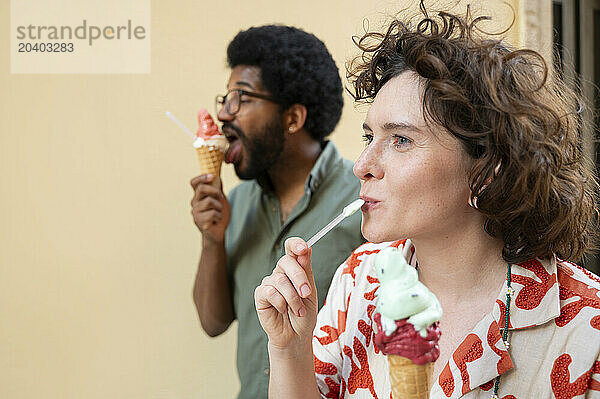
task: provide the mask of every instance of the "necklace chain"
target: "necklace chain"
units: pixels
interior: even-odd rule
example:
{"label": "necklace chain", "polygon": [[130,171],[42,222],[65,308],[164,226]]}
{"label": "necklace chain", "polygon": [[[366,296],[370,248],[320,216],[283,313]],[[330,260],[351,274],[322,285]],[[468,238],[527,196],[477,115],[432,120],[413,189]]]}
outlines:
{"label": "necklace chain", "polygon": [[[503,334],[502,338],[507,351],[510,347],[510,343],[508,340],[508,332],[510,320],[510,310],[511,298],[514,292],[511,286],[511,264],[507,262],[507,275],[506,279],[507,283],[506,306],[506,312],[505,316]],[[498,399],[498,395],[500,379],[500,375],[498,375],[495,380],[494,387],[494,392],[490,399]]]}

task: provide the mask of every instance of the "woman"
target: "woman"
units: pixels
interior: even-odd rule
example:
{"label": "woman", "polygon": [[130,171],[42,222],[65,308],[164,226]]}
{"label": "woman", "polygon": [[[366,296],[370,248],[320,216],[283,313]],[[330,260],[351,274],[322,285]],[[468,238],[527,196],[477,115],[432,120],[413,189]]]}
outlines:
{"label": "woman", "polygon": [[[557,77],[549,78],[542,56],[530,50],[511,50],[500,41],[476,36],[477,20],[442,13],[431,19],[423,8],[424,18],[412,27],[395,20],[385,34],[369,33],[357,42],[363,53],[349,69],[357,100],[373,100],[363,126],[366,147],[354,166],[364,200],[362,233],[370,243],[361,246],[338,268],[322,311],[317,315],[316,290],[310,266],[311,249],[298,237],[286,241],[286,254],[254,293],[259,320],[269,337],[270,373],[270,398],[391,397],[386,357],[375,347],[373,314],[379,285],[371,258],[384,247],[405,245],[403,238],[410,238],[415,249],[410,263],[418,267],[419,279],[438,297],[444,312],[441,322],[440,356],[435,364],[430,397],[507,398],[545,398],[600,397],[600,279],[591,273],[563,259],[577,260],[591,247],[598,233],[595,220],[598,185],[578,145],[578,98]],[[506,321],[509,327],[506,341],[502,338]],[[507,312],[507,293],[511,299]]]}

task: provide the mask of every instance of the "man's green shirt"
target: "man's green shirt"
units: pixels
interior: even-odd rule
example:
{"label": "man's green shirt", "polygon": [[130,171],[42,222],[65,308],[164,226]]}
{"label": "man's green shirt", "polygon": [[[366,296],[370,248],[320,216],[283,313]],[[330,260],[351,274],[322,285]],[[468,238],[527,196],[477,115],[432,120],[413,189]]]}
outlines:
{"label": "man's green shirt", "polygon": [[[227,264],[235,314],[238,321],[237,365],[242,389],[238,398],[268,398],[269,366],[266,335],[259,323],[254,304],[254,291],[264,277],[270,274],[280,257],[284,255],[284,243],[287,238],[297,236],[307,240],[341,212],[344,207],[359,197],[360,181],[352,174],[352,162],[342,159],[333,143],[327,142],[305,183],[304,194],[284,223],[282,223],[279,201],[271,189],[268,180],[260,179],[244,182],[230,192],[231,216],[225,239]],[[364,242],[360,231],[361,213],[357,212],[345,220],[313,246],[312,261],[320,308],[323,304],[333,275],[338,266],[349,256],[354,249]]]}

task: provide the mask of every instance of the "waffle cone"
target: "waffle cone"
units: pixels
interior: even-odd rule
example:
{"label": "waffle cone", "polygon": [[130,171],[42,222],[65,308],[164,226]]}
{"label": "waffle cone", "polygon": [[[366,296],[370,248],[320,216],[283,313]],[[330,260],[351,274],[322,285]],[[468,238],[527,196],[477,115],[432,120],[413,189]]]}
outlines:
{"label": "waffle cone", "polygon": [[389,367],[390,379],[392,390],[392,397],[395,399],[428,399],[430,383],[432,378],[433,370],[433,363],[429,363],[422,365],[415,364],[408,358],[396,355],[387,355]]}
{"label": "waffle cone", "polygon": [[213,174],[215,177],[220,176],[221,167],[224,157],[224,153],[219,149],[215,147],[209,146],[203,146],[196,149],[200,166],[200,174]]}

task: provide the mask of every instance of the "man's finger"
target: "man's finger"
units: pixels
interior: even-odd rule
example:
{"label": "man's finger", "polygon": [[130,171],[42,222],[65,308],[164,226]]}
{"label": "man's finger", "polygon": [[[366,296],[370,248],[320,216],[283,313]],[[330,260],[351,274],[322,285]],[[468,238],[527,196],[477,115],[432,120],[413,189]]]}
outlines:
{"label": "man's finger", "polygon": [[214,210],[207,211],[203,212],[197,212],[192,209],[192,215],[197,225],[201,226],[202,230],[206,230],[210,228],[214,224],[218,223],[222,218],[222,213],[218,211]]}
{"label": "man's finger", "polygon": [[219,201],[213,197],[207,196],[192,205],[195,212],[202,212],[212,210],[223,211],[223,204]]}
{"label": "man's finger", "polygon": [[213,180],[211,184],[213,186],[217,188],[222,192],[223,188],[222,180],[221,180],[220,176],[217,175]]}
{"label": "man's finger", "polygon": [[221,190],[208,184],[203,184],[197,185],[194,191],[194,195],[191,202],[192,207],[195,203],[208,196],[212,197],[218,200],[224,199],[224,195]]}
{"label": "man's finger", "polygon": [[205,184],[209,183],[213,181],[215,177],[211,174],[204,174],[195,177],[189,182],[194,190],[199,184]]}

